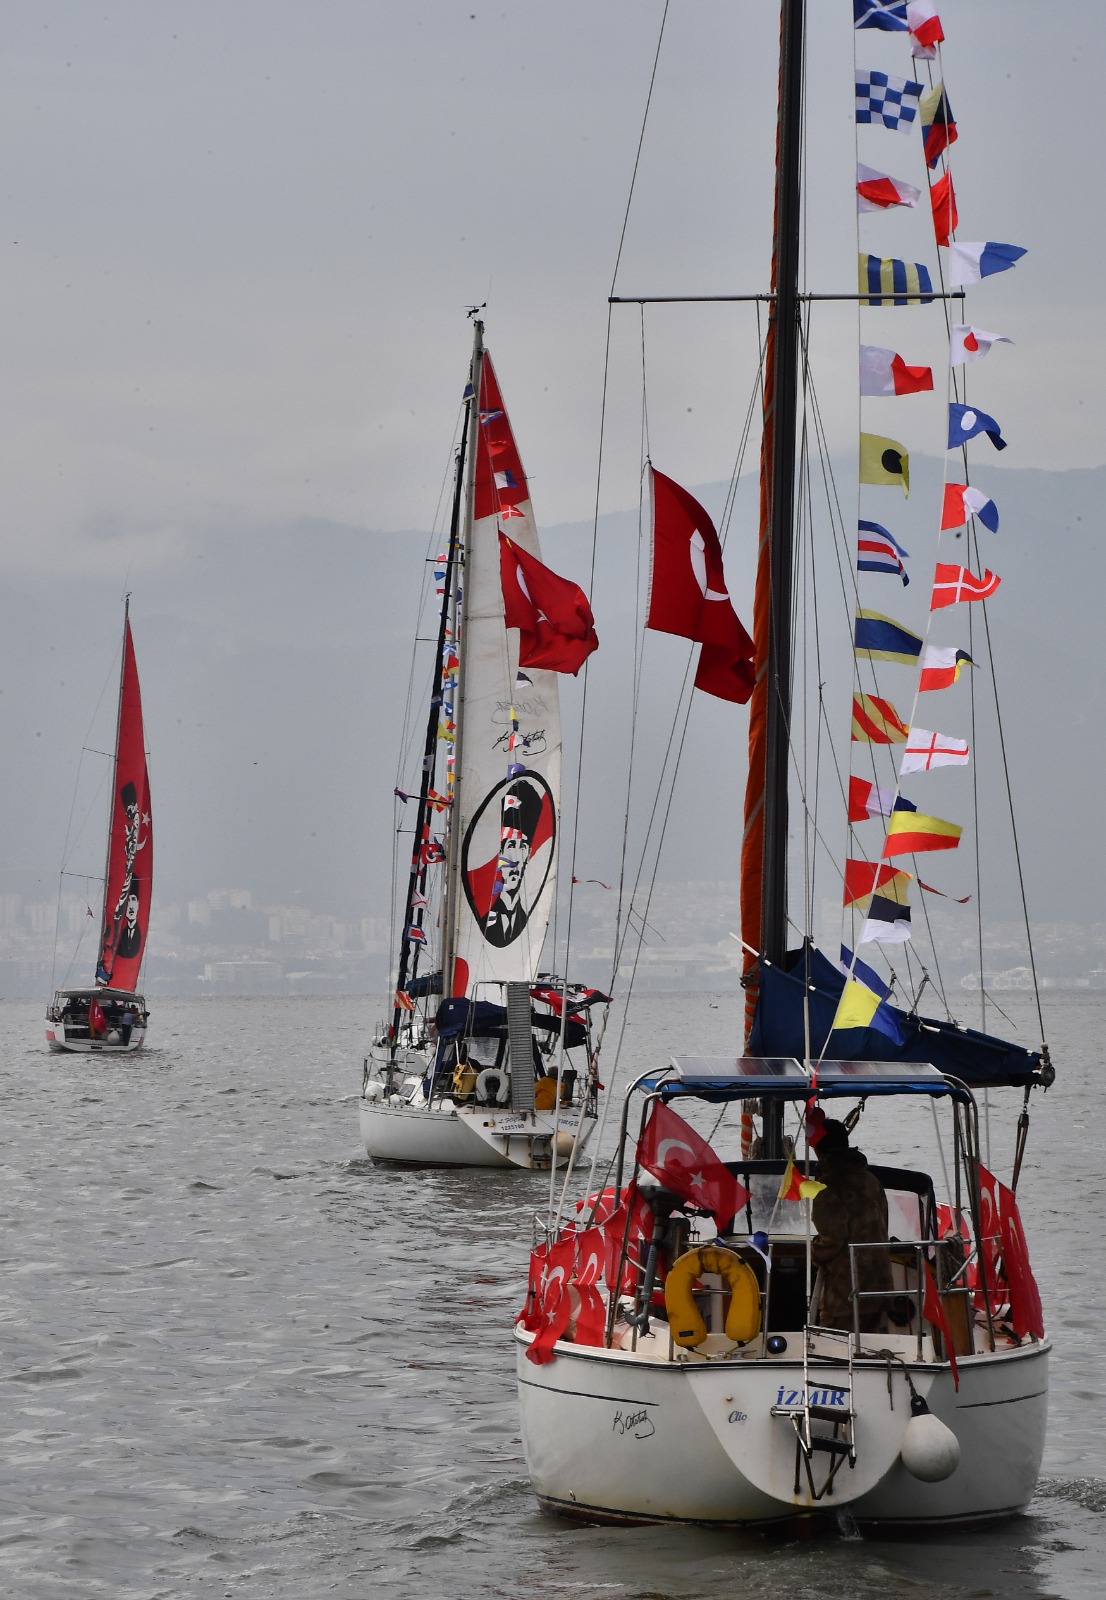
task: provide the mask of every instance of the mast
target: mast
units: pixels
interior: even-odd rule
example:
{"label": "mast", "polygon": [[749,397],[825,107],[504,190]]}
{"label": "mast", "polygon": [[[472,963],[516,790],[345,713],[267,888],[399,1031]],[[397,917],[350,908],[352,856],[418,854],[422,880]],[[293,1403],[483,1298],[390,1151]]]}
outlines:
{"label": "mast", "polygon": [[454,777],[446,867],[446,889],[443,923],[442,955],[443,999],[453,995],[462,846],[463,741],[465,716],[464,624],[467,586],[463,574],[465,556],[470,547],[474,518],[477,440],[479,427],[484,349],[483,342],[484,324],[474,317],[474,336],[469,387],[469,411],[466,431],[467,447],[467,476],[459,569],[462,574],[460,615],[455,624],[455,634],[460,660],[455,698]]}
{"label": "mast", "polygon": [[[743,941],[770,961],[781,963],[787,951],[788,771],[792,699],[791,639],[799,343],[798,296],[805,0],[782,0],[772,287],[774,295],[766,343],[758,564],[754,624],[757,680],[750,708],[750,756],[745,801],[741,901]],[[776,1106],[764,1126],[764,1154],[782,1154],[782,1107]],[[746,958],[746,1028],[750,1027],[757,994],[755,958]]]}
{"label": "mast", "polygon": [[[409,963],[413,976],[418,960],[418,945],[412,946],[410,931],[415,922],[414,911],[415,893],[425,888],[427,867],[422,855],[422,845],[428,832],[431,815],[429,796],[435,775],[435,755],[442,712],[447,633],[458,567],[461,511],[468,432],[467,418],[457,455],[454,493],[437,640],[437,654],[425,734],[419,795],[415,821],[414,841],[404,910],[399,963],[393,1009],[390,1056],[394,1061],[401,1010],[397,997],[407,983]],[[421,914],[417,925],[423,925]]]}
{"label": "mast", "polygon": [[107,922],[114,815],[118,790],[119,758],[123,711],[124,680],[126,664],[126,649],[129,625],[129,592],[124,600],[124,624],[120,656],[119,686],[117,708],[116,733],[114,746],[111,783],[109,795],[109,810],[103,881],[103,896],[100,925],[102,938]]}

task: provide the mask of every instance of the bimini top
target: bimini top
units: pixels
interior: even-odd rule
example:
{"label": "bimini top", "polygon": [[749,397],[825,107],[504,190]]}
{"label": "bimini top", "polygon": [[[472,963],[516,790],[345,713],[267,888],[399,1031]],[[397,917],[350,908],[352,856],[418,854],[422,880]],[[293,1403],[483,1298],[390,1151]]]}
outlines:
{"label": "bimini top", "polygon": [[[658,1092],[667,1097],[691,1096],[718,1101],[751,1097],[790,1100],[808,1099],[812,1091],[812,1078],[797,1059],[786,1057],[739,1057],[681,1056],[672,1060],[669,1068],[638,1080],[636,1087],[647,1092]],[[947,1078],[928,1062],[824,1060],[817,1064],[816,1092],[820,1098],[854,1097],[871,1094],[921,1094],[971,1099],[964,1086]]]}
{"label": "bimini top", "polygon": [[112,1002],[119,1001],[140,1001],[144,998],[141,993],[131,990],[106,987],[90,986],[86,987],[59,989],[55,992],[55,999],[81,999],[86,998]]}

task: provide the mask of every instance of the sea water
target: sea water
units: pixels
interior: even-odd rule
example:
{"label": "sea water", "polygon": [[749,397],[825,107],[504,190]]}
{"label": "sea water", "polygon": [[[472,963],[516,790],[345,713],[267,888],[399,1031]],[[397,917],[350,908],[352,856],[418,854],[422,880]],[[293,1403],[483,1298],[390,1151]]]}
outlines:
{"label": "sea water", "polygon": [[[45,1053],[40,1005],[0,1004],[0,1096],[3,1230],[0,1317],[0,1591],[11,1600],[202,1596],[353,1597],[613,1600],[908,1597],[1100,1597],[1106,1589],[1106,1445],[1103,1441],[1104,1166],[1099,1053],[1106,996],[1057,994],[1045,1010],[1058,1084],[1035,1104],[1019,1196],[1054,1347],[1048,1442],[1040,1487],[1028,1514],[987,1531],[898,1542],[860,1536],[846,1512],[832,1530],[808,1541],[674,1527],[615,1529],[571,1525],[540,1515],[529,1488],[519,1440],[511,1327],[523,1291],[532,1213],[545,1207],[550,1181],[538,1173],[388,1171],[374,1166],[358,1147],[357,1096],[368,1013],[357,999],[157,1001],[147,1051],[125,1060]],[[733,1053],[739,1001],[732,997],[651,997],[634,1005],[618,1070],[622,1077],[680,1048]],[[1009,1174],[1013,1091],[993,1122],[995,1169]],[[1029,1044],[1039,1036],[1032,1012],[1021,998],[1007,1009]]]}

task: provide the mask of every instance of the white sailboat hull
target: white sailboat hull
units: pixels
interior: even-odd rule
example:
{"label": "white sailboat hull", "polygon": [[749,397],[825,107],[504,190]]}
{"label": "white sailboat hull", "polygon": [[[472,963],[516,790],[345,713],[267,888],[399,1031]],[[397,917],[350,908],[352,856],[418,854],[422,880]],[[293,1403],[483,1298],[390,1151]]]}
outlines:
{"label": "white sailboat hull", "polygon": [[[948,1368],[912,1361],[874,1361],[853,1366],[856,1465],[843,1461],[828,1492],[816,1500],[797,1456],[796,1434],[790,1418],[771,1412],[803,1389],[803,1361],[785,1358],[684,1362],[560,1343],[554,1360],[539,1367],[525,1357],[531,1334],[516,1331],[522,1437],[531,1480],[543,1509],[588,1520],[760,1524],[847,1509],[861,1524],[948,1525],[996,1519],[1024,1509],[1032,1495],[1043,1451],[1047,1403],[1048,1343],[961,1359],[959,1392]],[[961,1462],[944,1482],[923,1482],[906,1471],[899,1452],[911,1416],[904,1364],[918,1393],[960,1442]],[[821,1365],[811,1358],[810,1385],[819,1400],[843,1406],[843,1364]],[[831,1456],[814,1455],[815,1488],[825,1480]],[[801,1347],[801,1336],[790,1335],[791,1348]]]}
{"label": "white sailboat hull", "polygon": [[74,1052],[104,1055],[131,1053],[141,1049],[145,1042],[146,1028],[132,1030],[130,1038],[125,1044],[119,1036],[113,1037],[111,1031],[105,1038],[93,1040],[87,1036],[87,1029],[84,1037],[70,1036],[62,1024],[48,1022],[46,1026],[46,1039],[49,1050],[53,1052]]}
{"label": "white sailboat hull", "polygon": [[552,1112],[518,1112],[486,1106],[458,1107],[451,1103],[391,1104],[362,1098],[360,1104],[360,1131],[367,1152],[374,1160],[421,1165],[548,1169],[554,1150],[558,1167],[566,1161],[579,1131],[579,1149],[584,1147],[595,1125],[595,1118],[564,1108],[556,1118]]}

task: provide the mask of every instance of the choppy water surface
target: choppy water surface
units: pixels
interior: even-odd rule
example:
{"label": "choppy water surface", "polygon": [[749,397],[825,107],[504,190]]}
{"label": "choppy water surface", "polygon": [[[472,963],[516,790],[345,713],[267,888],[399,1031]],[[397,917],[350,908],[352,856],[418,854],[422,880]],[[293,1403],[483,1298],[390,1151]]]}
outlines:
{"label": "choppy water surface", "polygon": [[[525,1174],[398,1173],[376,1168],[358,1152],[356,1099],[365,1015],[352,1000],[159,1002],[146,1053],[123,1063],[45,1054],[39,1005],[1,1005],[2,1208],[0,1589],[15,1600],[61,1597],[261,1596],[550,1597],[603,1600],[714,1597],[1100,1597],[1106,1549],[1106,1448],[1102,1436],[1103,1141],[1095,1085],[1106,1000],[1065,995],[1047,1014],[1060,1085],[1036,1106],[1020,1197],[1053,1337],[1052,1406],[1044,1478],[1030,1514],[991,1532],[910,1543],[861,1540],[849,1531],[807,1542],[697,1531],[585,1529],[541,1517],[529,1492],[518,1436],[510,1331],[525,1275],[530,1212],[542,1206],[549,1180]],[[629,1035],[661,1048],[681,1031],[675,998],[642,1001]],[[735,1002],[695,1006],[695,1049],[728,1049]]]}

